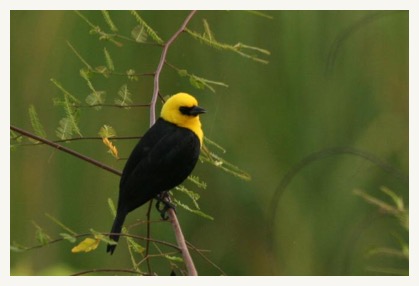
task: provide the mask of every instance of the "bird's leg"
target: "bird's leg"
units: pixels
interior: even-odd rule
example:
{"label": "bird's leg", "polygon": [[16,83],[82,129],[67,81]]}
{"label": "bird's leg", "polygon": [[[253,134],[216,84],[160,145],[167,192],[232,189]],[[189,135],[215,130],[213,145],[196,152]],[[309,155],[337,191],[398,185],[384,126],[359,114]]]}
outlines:
{"label": "bird's leg", "polygon": [[[157,200],[156,204],[156,208],[160,213],[163,220],[167,220],[169,217],[167,216],[167,212],[170,208],[171,209],[175,210],[175,206],[174,204],[170,202],[170,198],[168,193],[169,192],[165,191],[156,196],[156,200]],[[161,202],[164,205],[162,209],[160,206]]]}

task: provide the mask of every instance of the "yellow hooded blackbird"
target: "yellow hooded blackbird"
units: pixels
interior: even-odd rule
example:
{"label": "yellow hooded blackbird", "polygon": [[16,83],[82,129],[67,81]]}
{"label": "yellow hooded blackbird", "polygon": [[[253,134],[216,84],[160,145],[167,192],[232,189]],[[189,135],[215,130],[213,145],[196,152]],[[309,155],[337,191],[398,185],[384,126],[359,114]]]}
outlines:
{"label": "yellow hooded blackbird", "polygon": [[[110,239],[117,242],[125,219],[128,213],[141,206],[153,198],[161,199],[161,194],[175,187],[183,182],[192,171],[196,164],[198,159],[203,139],[203,135],[199,115],[206,112],[203,108],[199,107],[196,98],[186,93],[178,93],[169,98],[163,105],[160,118],[156,122],[144,135],[133,150],[127,161],[122,174],[119,187],[119,196],[116,216],[111,231]],[[108,244],[107,252],[113,253],[117,245]]]}

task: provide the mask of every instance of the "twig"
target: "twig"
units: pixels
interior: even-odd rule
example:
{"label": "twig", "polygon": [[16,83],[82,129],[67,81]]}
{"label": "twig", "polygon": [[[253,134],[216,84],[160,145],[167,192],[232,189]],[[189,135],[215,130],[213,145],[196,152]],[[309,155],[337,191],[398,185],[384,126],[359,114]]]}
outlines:
{"label": "twig", "polygon": [[131,104],[127,105],[113,104],[93,104],[91,105],[74,105],[74,107],[79,108],[85,108],[102,107],[114,107],[122,109],[137,107],[148,107],[151,105],[149,104]]}
{"label": "twig", "polygon": [[[97,136],[91,136],[89,137],[75,137],[66,139],[56,140],[49,140],[54,143],[69,142],[74,141],[93,140],[103,140],[103,137]],[[113,136],[115,137],[111,137],[107,138],[111,141],[114,140],[123,140],[140,139],[143,137],[141,136]],[[37,142],[35,143],[22,143],[16,145],[18,146],[32,146],[46,144],[45,142]],[[13,139],[17,139],[15,138],[10,138]]]}
{"label": "twig", "polygon": [[168,41],[164,44],[160,60],[155,73],[154,82],[154,86],[153,95],[150,108],[150,126],[154,124],[156,119],[155,110],[157,99],[159,92],[159,81],[161,72],[165,62],[168,50],[170,46],[176,39],[185,29],[187,25],[196,12],[196,10],[190,12],[190,13],[186,18],[181,26],[178,31],[176,31]]}
{"label": "twig", "polygon": [[[149,255],[150,237],[151,236],[150,217],[153,201],[153,199],[151,199],[149,203],[149,206],[146,214],[148,223],[147,224],[147,239],[146,244],[145,257],[148,257]],[[151,273],[151,266],[149,260],[147,260],[147,265],[149,273]]]}
{"label": "twig", "polygon": [[53,142],[49,140],[38,136],[27,131],[12,125],[10,125],[10,129],[19,133],[25,136],[41,142],[48,145],[72,155],[78,158],[110,172],[117,175],[121,176],[122,174],[121,172],[106,165],[98,161],[86,156],[79,153],[73,150],[56,143]]}
{"label": "twig", "polygon": [[[154,86],[153,95],[150,106],[150,127],[154,124],[156,120],[156,115],[155,110],[157,99],[159,95],[159,80],[162,69],[166,60],[167,53],[170,46],[176,39],[185,29],[187,25],[196,12],[196,10],[190,12],[179,29],[175,32],[169,40],[164,44],[160,60],[155,73],[154,82]],[[187,246],[178,220],[176,214],[173,209],[169,209],[168,213],[176,238],[177,243],[180,249],[186,266],[187,272],[189,276],[197,276],[198,274],[190,254]]]}
{"label": "twig", "polygon": [[145,273],[139,272],[134,270],[124,269],[91,269],[93,270],[88,270],[75,273],[70,276],[78,276],[90,273],[103,272],[120,272],[136,274],[145,275]]}

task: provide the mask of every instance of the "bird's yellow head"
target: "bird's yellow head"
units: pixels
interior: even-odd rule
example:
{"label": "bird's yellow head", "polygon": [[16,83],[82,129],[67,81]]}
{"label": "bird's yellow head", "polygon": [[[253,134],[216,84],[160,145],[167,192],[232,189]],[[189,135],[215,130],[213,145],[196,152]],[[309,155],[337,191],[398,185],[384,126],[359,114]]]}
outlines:
{"label": "bird's yellow head", "polygon": [[201,124],[199,118],[199,114],[207,112],[203,108],[199,107],[196,99],[192,96],[186,93],[177,93],[169,98],[164,104],[162,108],[161,115],[163,119],[180,127],[188,128],[195,133],[198,137],[200,141],[202,147],[203,137],[203,132],[201,128]]}

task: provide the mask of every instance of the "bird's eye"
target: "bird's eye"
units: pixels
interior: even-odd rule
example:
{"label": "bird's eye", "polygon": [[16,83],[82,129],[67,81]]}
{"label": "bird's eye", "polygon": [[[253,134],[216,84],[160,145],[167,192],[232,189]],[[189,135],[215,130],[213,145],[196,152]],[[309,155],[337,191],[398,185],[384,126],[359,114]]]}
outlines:
{"label": "bird's eye", "polygon": [[194,107],[181,106],[179,109],[180,112],[185,115],[192,115],[191,112],[193,108]]}

